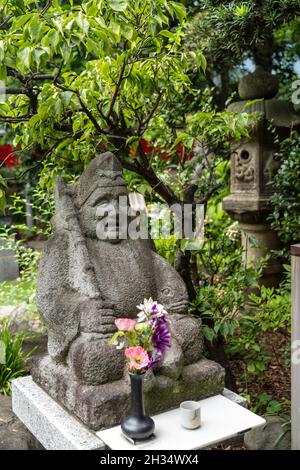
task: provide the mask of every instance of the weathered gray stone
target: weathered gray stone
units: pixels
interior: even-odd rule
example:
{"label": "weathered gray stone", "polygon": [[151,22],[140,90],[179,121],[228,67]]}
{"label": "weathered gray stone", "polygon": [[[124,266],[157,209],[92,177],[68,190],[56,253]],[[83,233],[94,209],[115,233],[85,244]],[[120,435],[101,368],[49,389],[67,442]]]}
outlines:
{"label": "weathered gray stone", "polygon": [[6,320],[14,316],[16,312],[20,311],[19,310],[19,307],[15,306],[7,305],[9,306],[4,305],[6,306],[1,305],[3,306],[0,306],[0,320]]}
{"label": "weathered gray stone", "polygon": [[279,81],[277,77],[265,71],[261,67],[257,67],[256,71],[241,78],[238,89],[240,97],[244,100],[261,99],[269,99],[275,97],[278,91],[279,87]]}
{"label": "weathered gray stone", "polygon": [[184,365],[195,363],[200,360],[203,350],[204,345],[204,341],[201,326],[201,320],[198,318],[194,318],[190,316],[174,314],[172,317],[171,331],[172,335],[177,341],[181,348],[183,352],[184,360]]}
{"label": "weathered gray stone", "polygon": [[[239,226],[242,236],[243,251],[245,259],[251,261],[260,259],[268,254],[268,259],[259,282],[268,287],[277,287],[282,277],[282,262],[274,253],[280,246],[280,242],[276,233],[272,230],[268,221],[269,216],[273,209],[271,203],[272,189],[270,183],[276,174],[280,166],[280,162],[276,159],[276,155],[280,149],[280,142],[290,136],[291,129],[300,129],[300,116],[295,113],[292,103],[274,98],[278,90],[278,78],[258,67],[255,72],[242,78],[239,85],[239,90],[242,101],[231,104],[227,110],[237,113],[248,113],[252,116],[256,114],[256,119],[251,121],[249,128],[249,137],[233,143],[232,147],[231,170],[231,192],[223,201],[223,207],[231,217],[239,222]],[[276,139],[273,131],[274,127],[276,131]],[[254,100],[249,104],[248,99]]]}
{"label": "weathered gray stone", "polygon": [[22,305],[2,305],[0,308],[0,320],[5,321],[5,320],[9,321],[10,329],[12,333],[19,332],[25,332],[28,334],[45,334],[45,327],[39,315],[35,312],[33,312]]}
{"label": "weathered gray stone", "polygon": [[[108,339],[98,334],[92,333],[82,333],[72,344],[69,351],[68,360],[74,379],[83,384],[96,385],[104,384],[110,382],[121,379],[124,373],[125,364],[123,351],[118,350],[111,348],[108,344]],[[112,369],[112,362],[114,366]]]}
{"label": "weathered gray stone", "polygon": [[16,280],[19,276],[19,267],[16,256],[14,250],[10,249],[6,249],[0,246],[0,282]]}
{"label": "weathered gray stone", "polygon": [[12,410],[12,405],[11,398],[6,396],[0,395],[0,450],[30,450],[41,449],[42,447],[32,434],[28,430],[19,420],[14,414]]}
{"label": "weathered gray stone", "polygon": [[211,396],[222,392],[224,387],[224,369],[218,364],[212,361],[206,359],[202,359],[196,363],[184,367],[182,374],[179,380],[172,380],[171,378],[161,375],[156,375],[156,384],[149,394],[145,396],[145,400],[147,411],[151,414],[162,412],[180,405],[181,401],[192,400],[198,401],[203,398]]}
{"label": "weathered gray stone", "polygon": [[248,408],[248,402],[245,398],[230,390],[226,388],[223,389],[222,395],[227,398],[239,405],[245,408]]}
{"label": "weathered gray stone", "polygon": [[[116,330],[114,322],[117,317],[136,317],[136,306],[146,298],[151,297],[164,305],[170,316],[174,347],[166,356],[161,368],[154,372],[153,387],[156,380],[165,375],[174,379],[160,405],[160,410],[175,406],[182,397],[189,397],[191,381],[199,398],[219,392],[222,388],[223,372],[212,363],[206,363],[206,368],[198,367],[189,378],[184,372],[183,365],[202,363],[203,340],[200,321],[187,315],[188,297],[186,287],[180,276],[162,257],[155,253],[149,240],[114,239],[112,230],[107,240],[99,239],[97,234],[99,219],[98,209],[109,202],[118,211],[119,196],[128,197],[120,163],[110,152],[98,156],[90,163],[75,185],[67,185],[60,179],[56,187],[56,212],[53,222],[54,234],[49,241],[40,264],[37,298],[38,307],[46,323],[48,331],[48,357],[36,363],[32,370],[32,377],[52,396],[73,412],[89,426],[96,430],[105,425],[117,424],[123,416],[129,399],[128,382],[123,378],[126,374],[123,353],[107,345],[108,339]],[[120,236],[121,226],[114,220],[115,233]],[[202,374],[212,379],[208,385],[203,382]],[[102,217],[102,221],[111,222],[109,214]]]}
{"label": "weathered gray stone", "polygon": [[[48,392],[51,397],[63,404],[70,411],[83,421],[83,423],[93,430],[97,430],[110,427],[120,423],[130,410],[130,387],[127,376],[119,380],[101,385],[91,385],[81,384],[73,379],[69,368],[60,364],[57,364],[48,355],[40,360],[38,367],[34,367],[32,371],[32,378]],[[224,385],[224,369],[217,364],[206,359],[202,359],[198,363],[183,367],[182,376],[177,380],[158,374],[150,377],[145,390],[145,400],[147,412],[153,414],[176,407],[184,400],[197,400],[222,392]]]}
{"label": "weathered gray stone", "polygon": [[[245,438],[244,439],[245,445],[248,450],[291,450],[291,432],[284,426],[285,420],[277,416],[272,416],[270,417],[266,417],[267,424],[260,428],[254,429],[245,434]],[[277,443],[279,437],[285,432],[286,429],[287,431],[284,436]],[[277,445],[275,447],[276,441]]]}
{"label": "weathered gray stone", "polygon": [[182,350],[174,337],[172,340],[172,347],[166,353],[162,365],[158,367],[157,371],[163,375],[175,380],[179,378],[182,372],[184,364],[184,358]]}
{"label": "weathered gray stone", "polygon": [[47,450],[96,450],[104,448],[104,444],[92,431],[87,428],[57,403],[43,390],[38,385],[33,382],[31,377],[27,376],[14,380],[12,385],[13,391],[13,411],[25,424],[35,437]]}
{"label": "weathered gray stone", "polygon": [[0,405],[1,403],[0,410],[0,427],[1,425],[10,423],[13,419],[13,415],[11,403],[11,398],[7,396],[3,395],[0,394]]}

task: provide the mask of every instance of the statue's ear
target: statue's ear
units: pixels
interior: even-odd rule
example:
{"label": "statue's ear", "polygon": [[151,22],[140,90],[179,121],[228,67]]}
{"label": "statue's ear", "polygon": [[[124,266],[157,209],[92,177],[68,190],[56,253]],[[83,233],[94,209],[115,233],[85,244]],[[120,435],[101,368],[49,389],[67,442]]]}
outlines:
{"label": "statue's ear", "polygon": [[74,193],[75,191],[73,185],[67,184],[61,177],[57,177],[56,180],[54,195],[55,195],[55,215],[53,219],[53,226],[55,229],[55,231],[66,229],[70,230],[69,221],[72,220],[72,228],[74,228],[74,221],[76,218],[76,212],[74,206],[74,199],[75,201]]}
{"label": "statue's ear", "polygon": [[66,195],[71,197],[74,198],[76,194],[76,190],[73,184],[67,184],[63,179],[61,176],[57,176],[55,180],[55,196],[59,198]]}
{"label": "statue's ear", "polygon": [[76,194],[76,190],[73,184],[66,184],[65,187],[65,191],[67,195],[73,198],[74,198]]}
{"label": "statue's ear", "polygon": [[57,176],[55,180],[55,196],[57,197],[61,197],[64,193],[65,195],[66,186],[66,184],[63,180],[61,176]]}

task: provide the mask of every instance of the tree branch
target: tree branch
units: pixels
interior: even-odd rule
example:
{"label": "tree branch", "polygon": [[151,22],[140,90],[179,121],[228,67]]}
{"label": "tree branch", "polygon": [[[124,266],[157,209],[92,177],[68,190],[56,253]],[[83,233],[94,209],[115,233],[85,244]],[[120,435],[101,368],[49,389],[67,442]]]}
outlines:
{"label": "tree branch", "polygon": [[28,121],[33,115],[33,114],[28,113],[22,116],[14,117],[0,116],[0,121],[8,123],[15,123]]}
{"label": "tree branch", "polygon": [[143,132],[148,125],[150,121],[153,117],[158,107],[162,97],[163,93],[164,92],[159,92],[156,100],[151,111],[142,123],[141,123],[139,131],[142,132]]}
{"label": "tree branch", "polygon": [[13,15],[9,15],[0,25],[0,30],[6,30],[8,25],[8,21],[9,22],[12,17],[13,19]]}
{"label": "tree branch", "polygon": [[63,91],[68,91],[74,93],[77,97],[81,106],[82,112],[83,110],[93,124],[95,128],[99,134],[105,134],[106,132],[105,130],[101,128],[101,127],[92,113],[87,107],[83,101],[78,90],[75,90],[71,88],[69,88],[59,83],[58,84],[57,78],[59,77],[56,77],[54,81],[54,85],[58,88]]}
{"label": "tree branch", "polygon": [[126,66],[126,61],[124,60],[120,70],[118,79],[114,93],[112,99],[109,110],[107,114],[106,119],[108,119],[109,120],[113,111],[114,106],[119,93],[120,89],[124,76],[124,74]]}
{"label": "tree branch", "polygon": [[6,88],[5,90],[5,94],[10,95],[8,94],[13,95],[23,94],[27,95],[28,94],[28,90],[24,87],[25,88]]}
{"label": "tree branch", "polygon": [[48,0],[48,1],[44,7],[41,11],[40,14],[43,15],[47,12],[47,11],[52,5],[52,0]]}

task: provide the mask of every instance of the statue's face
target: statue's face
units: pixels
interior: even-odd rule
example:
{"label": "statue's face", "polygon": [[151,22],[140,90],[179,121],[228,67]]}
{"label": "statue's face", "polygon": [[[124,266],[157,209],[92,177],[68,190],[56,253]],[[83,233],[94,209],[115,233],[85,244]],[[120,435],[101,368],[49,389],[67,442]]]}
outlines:
{"label": "statue's face", "polygon": [[126,187],[119,187],[96,188],[95,190],[79,210],[79,218],[82,229],[87,237],[93,238],[104,239],[102,235],[104,230],[107,235],[106,240],[111,243],[115,243],[120,241],[119,237],[120,233],[120,215],[120,201],[127,202],[127,192]]}

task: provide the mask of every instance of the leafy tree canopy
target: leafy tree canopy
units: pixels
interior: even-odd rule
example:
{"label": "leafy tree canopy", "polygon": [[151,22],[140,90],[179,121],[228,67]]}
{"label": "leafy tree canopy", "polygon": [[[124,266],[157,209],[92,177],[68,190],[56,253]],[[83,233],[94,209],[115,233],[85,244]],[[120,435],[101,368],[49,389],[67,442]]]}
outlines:
{"label": "leafy tree canopy", "polygon": [[208,62],[207,79],[210,86],[214,86],[213,80],[216,75],[220,75],[221,82],[220,87],[220,96],[215,100],[222,110],[232,90],[232,82],[236,82],[236,77],[232,72],[236,66],[242,67],[245,59],[250,58],[256,65],[260,65],[267,70],[272,70],[279,74],[282,78],[290,81],[293,74],[293,66],[300,57],[299,50],[299,30],[300,0],[250,0],[246,2],[238,0],[229,1],[205,0],[197,3],[199,7],[193,6],[186,42],[188,49],[197,50],[200,43]]}
{"label": "leafy tree canopy", "polygon": [[[157,175],[155,160],[150,161],[141,145],[141,138],[145,135],[163,139],[166,145],[175,145],[183,138],[192,146],[192,138],[203,139],[208,133],[214,142],[221,141],[227,135],[236,132],[241,135],[245,125],[245,116],[234,117],[231,113],[217,115],[212,111],[187,119],[184,113],[174,113],[174,108],[189,95],[192,100],[196,92],[192,89],[189,73],[197,69],[205,69],[206,63],[201,51],[187,51],[182,48],[186,14],[185,8],[181,3],[163,0],[114,0],[54,1],[8,0],[2,4],[0,30],[0,52],[1,76],[8,84],[8,101],[0,107],[0,119],[14,127],[16,134],[15,142],[29,152],[37,143],[42,150],[44,170],[41,171],[42,183],[52,185],[55,174],[71,161],[87,163],[95,154],[96,150],[111,149],[117,152],[125,167],[141,175],[164,200],[173,203],[179,198]],[[170,28],[170,22],[178,26]]]}
{"label": "leafy tree canopy", "polygon": [[235,63],[239,62],[245,52],[252,54],[256,63],[265,67],[270,66],[267,59],[267,55],[271,52],[274,46],[273,42],[273,35],[274,31],[287,24],[299,16],[300,12],[300,0],[251,0],[247,2],[233,1],[204,0],[201,4],[200,9],[200,13],[194,18],[193,22],[195,30],[205,43],[206,49],[210,51],[210,56],[212,56],[215,64],[219,63],[220,68],[224,65],[224,61]]}

